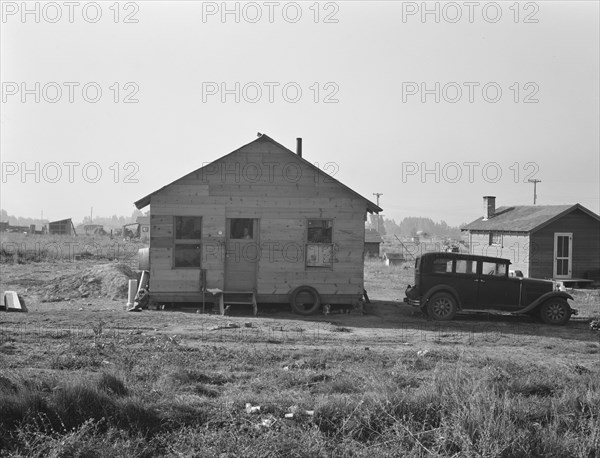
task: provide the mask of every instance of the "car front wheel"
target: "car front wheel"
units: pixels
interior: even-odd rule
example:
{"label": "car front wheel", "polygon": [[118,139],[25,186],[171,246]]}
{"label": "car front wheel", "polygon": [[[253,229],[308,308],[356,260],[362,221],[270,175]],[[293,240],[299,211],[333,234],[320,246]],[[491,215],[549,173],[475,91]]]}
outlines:
{"label": "car front wheel", "polygon": [[567,301],[563,298],[555,298],[547,301],[540,307],[540,315],[543,322],[547,324],[558,325],[564,325],[570,320],[571,310]]}
{"label": "car front wheel", "polygon": [[432,319],[440,321],[448,321],[453,319],[457,311],[457,306],[456,301],[451,294],[445,292],[441,292],[433,295],[429,300],[427,306],[427,310],[428,314]]}

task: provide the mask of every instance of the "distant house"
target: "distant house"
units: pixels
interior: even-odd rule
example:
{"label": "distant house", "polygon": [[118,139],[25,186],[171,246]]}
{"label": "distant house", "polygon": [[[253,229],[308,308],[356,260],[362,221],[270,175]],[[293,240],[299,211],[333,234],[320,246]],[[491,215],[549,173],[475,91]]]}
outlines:
{"label": "distant house", "polygon": [[365,229],[365,256],[379,257],[380,253],[380,244],[384,241],[380,235],[376,230],[372,229]]}
{"label": "distant house", "polygon": [[75,229],[71,219],[67,219],[51,222],[48,225],[48,233],[58,235],[76,235]]}
{"label": "distant house", "polygon": [[386,266],[390,266],[401,265],[405,260],[404,255],[401,253],[384,253],[383,258]]}
{"label": "distant house", "polygon": [[508,258],[512,263],[511,269],[523,271],[524,276],[562,280],[592,279],[600,269],[600,216],[578,204],[566,205],[495,207],[495,196],[484,196],[484,215],[460,229],[467,233],[471,253]]}

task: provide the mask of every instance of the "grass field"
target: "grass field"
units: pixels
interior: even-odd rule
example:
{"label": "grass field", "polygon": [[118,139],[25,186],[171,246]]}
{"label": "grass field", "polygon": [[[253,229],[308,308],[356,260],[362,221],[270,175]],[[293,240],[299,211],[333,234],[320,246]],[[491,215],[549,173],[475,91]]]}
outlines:
{"label": "grass field", "polygon": [[[285,310],[253,317],[243,312],[227,317],[197,313],[195,308],[130,314],[123,312],[124,300],[99,297],[73,298],[51,303],[41,302],[32,278],[55,275],[71,275],[98,262],[86,259],[76,262],[65,261],[1,264],[2,288],[25,289],[29,314],[0,314],[0,456],[68,457],[135,456],[267,457],[426,456],[472,457],[600,457],[600,340],[584,318],[560,327],[547,326],[524,318],[466,315],[449,324],[431,323],[400,302],[414,274],[410,265],[388,268],[375,261],[366,263],[366,286],[373,303],[365,307],[365,314],[337,314],[300,318]],[[598,290],[577,294],[575,306],[591,317],[600,313]]]}
{"label": "grass field", "polygon": [[98,261],[115,260],[128,263],[137,263],[138,249],[148,245],[136,240],[126,240],[116,237],[93,235],[70,236],[66,235],[30,235],[19,233],[0,232],[0,263],[23,263],[49,261],[72,261],[76,259],[94,259]]}

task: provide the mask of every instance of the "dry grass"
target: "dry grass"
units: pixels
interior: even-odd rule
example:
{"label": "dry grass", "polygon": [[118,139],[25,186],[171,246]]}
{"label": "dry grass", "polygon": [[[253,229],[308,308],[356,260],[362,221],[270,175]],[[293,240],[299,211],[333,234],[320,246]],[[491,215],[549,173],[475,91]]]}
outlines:
{"label": "dry grass", "polygon": [[[597,367],[575,373],[567,368],[531,363],[524,365],[502,358],[482,358],[475,352],[441,349],[425,352],[413,350],[347,348],[249,348],[227,345],[162,345],[138,335],[103,351],[83,342],[77,345],[110,361],[110,371],[95,372],[95,366],[84,367],[79,371],[19,367],[17,362],[0,384],[0,435],[5,456],[151,456],[310,456],[503,456],[510,457],[555,456],[591,457],[600,453],[600,374]],[[247,413],[246,403],[262,407],[258,413]],[[284,417],[289,411],[297,412],[291,420]],[[32,368],[39,374],[33,379]]]}
{"label": "dry grass", "polygon": [[100,261],[113,260],[137,262],[137,254],[139,249],[148,245],[138,241],[127,241],[120,238],[110,238],[110,236],[86,235],[75,236],[71,235],[31,235],[15,233],[0,232],[0,263],[21,263],[51,261],[72,261],[78,259],[94,259]]}
{"label": "dry grass", "polygon": [[[600,336],[578,322],[556,328],[531,322],[458,320],[451,328],[426,328],[430,323],[399,305],[406,285],[412,282],[412,266],[386,267],[379,262],[366,263],[367,289],[374,302],[364,315],[340,315],[300,318],[282,312],[273,317],[218,317],[177,311],[125,314],[120,304],[96,298],[84,308],[82,302],[32,303],[29,314],[2,314],[0,320],[0,457],[118,457],[185,456],[302,457],[447,456],[520,457],[545,456],[586,458],[600,456]],[[26,265],[5,264],[2,271],[17,272],[13,280],[24,281],[33,275]],[[576,298],[598,313],[597,295],[586,294]],[[81,263],[57,263],[65,273],[79,271]],[[241,328],[211,331],[215,324],[237,322]],[[260,407],[260,412],[248,413],[246,404]]]}

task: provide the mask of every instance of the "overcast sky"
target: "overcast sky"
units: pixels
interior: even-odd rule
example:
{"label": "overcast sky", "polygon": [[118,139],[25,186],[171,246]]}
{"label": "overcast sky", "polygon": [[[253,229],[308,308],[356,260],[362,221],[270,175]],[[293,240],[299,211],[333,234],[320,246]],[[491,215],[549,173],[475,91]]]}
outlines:
{"label": "overcast sky", "polygon": [[600,205],[599,172],[599,5],[598,1],[480,2],[271,2],[77,2],[26,2],[27,13],[20,2],[2,2],[0,58],[2,86],[1,125],[2,184],[1,205],[11,215],[80,220],[93,209],[94,215],[131,215],[134,201],[265,133],[292,150],[297,136],[304,138],[304,157],[374,202],[379,191],[385,217],[427,216],[456,226],[482,216],[482,195],[497,195],[497,206],[533,203],[533,185],[526,179],[537,179],[538,204],[580,203],[598,214]]}

